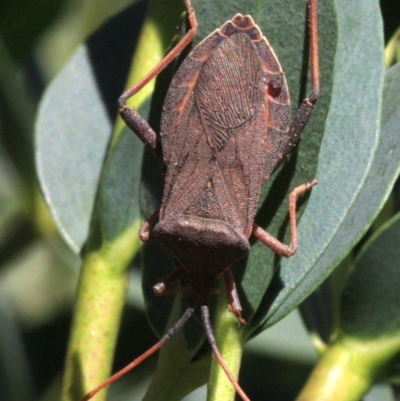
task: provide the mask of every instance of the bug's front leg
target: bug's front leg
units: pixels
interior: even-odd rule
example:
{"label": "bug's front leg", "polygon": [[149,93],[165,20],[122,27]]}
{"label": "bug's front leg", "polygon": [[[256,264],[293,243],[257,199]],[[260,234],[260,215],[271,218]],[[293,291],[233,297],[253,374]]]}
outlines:
{"label": "bug's front leg", "polygon": [[236,286],[232,272],[230,267],[224,271],[224,277],[229,305],[229,310],[234,314],[236,318],[242,325],[247,326],[247,322],[243,319],[241,315],[242,309],[240,302],[239,296],[237,292]]}
{"label": "bug's front leg", "polygon": [[291,123],[289,130],[289,134],[290,142],[287,152],[296,145],[313,112],[320,93],[319,64],[318,37],[317,8],[317,0],[309,0],[310,45],[311,69],[311,78],[312,86],[311,91],[308,97],[304,99],[293,120]]}
{"label": "bug's front leg", "polygon": [[158,207],[154,213],[148,218],[140,229],[139,234],[139,236],[142,242],[147,242],[151,240],[153,238],[151,237],[152,233],[151,228],[154,224],[154,223],[159,216],[160,210],[161,207]]}
{"label": "bug's front leg", "polygon": [[[157,296],[174,294],[179,292],[183,292],[187,289],[183,288],[180,288],[172,290],[167,290],[170,286],[181,278],[187,271],[185,267],[181,266],[177,269],[167,277],[152,287],[154,292]],[[151,228],[154,224],[154,222],[158,219],[160,211],[160,206],[145,222],[141,228],[139,234],[141,241],[147,242],[152,240],[152,232]]]}
{"label": "bug's front leg", "polygon": [[155,77],[170,64],[193,39],[197,32],[197,21],[190,0],[186,0],[184,1],[190,26],[190,28],[185,35],[173,49],[147,74],[137,83],[122,94],[118,101],[118,111],[125,123],[133,130],[146,146],[158,156],[162,158],[162,152],[160,139],[144,118],[133,108],[129,107],[126,103],[126,101],[146,85],[149,81]]}
{"label": "bug's front leg", "polygon": [[291,245],[289,246],[284,244],[276,238],[271,235],[263,229],[254,223],[253,226],[252,233],[256,238],[262,242],[276,253],[281,256],[288,257],[292,256],[297,250],[297,233],[296,210],[296,205],[297,197],[305,192],[314,186],[318,183],[315,178],[312,182],[298,186],[290,193],[289,198],[289,210],[291,234]]}

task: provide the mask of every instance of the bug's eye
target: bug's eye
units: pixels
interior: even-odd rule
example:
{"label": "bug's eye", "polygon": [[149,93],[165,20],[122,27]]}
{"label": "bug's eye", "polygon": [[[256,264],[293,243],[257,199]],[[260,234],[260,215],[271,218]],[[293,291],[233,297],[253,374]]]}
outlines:
{"label": "bug's eye", "polygon": [[273,98],[275,99],[278,98],[281,92],[282,87],[280,85],[276,85],[276,83],[272,82],[268,82],[267,85],[268,91],[268,95]]}

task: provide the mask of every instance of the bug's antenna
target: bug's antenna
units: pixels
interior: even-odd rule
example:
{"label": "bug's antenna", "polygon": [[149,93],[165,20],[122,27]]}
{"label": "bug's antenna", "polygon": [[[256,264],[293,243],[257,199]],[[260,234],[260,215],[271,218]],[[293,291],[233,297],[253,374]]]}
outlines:
{"label": "bug's antenna", "polygon": [[204,305],[201,308],[201,314],[206,333],[209,342],[213,352],[219,364],[223,369],[228,378],[243,401],[250,401],[250,400],[241,387],[235,378],[229,370],[223,358],[218,349],[211,325],[208,306]]}
{"label": "bug's antenna", "polygon": [[117,380],[131,370],[137,366],[158,350],[173,336],[182,328],[193,313],[194,309],[192,307],[188,307],[182,316],[168,331],[158,342],[145,352],[125,367],[113,375],[103,382],[97,387],[85,395],[80,401],[87,401],[89,400],[102,389],[108,386]]}

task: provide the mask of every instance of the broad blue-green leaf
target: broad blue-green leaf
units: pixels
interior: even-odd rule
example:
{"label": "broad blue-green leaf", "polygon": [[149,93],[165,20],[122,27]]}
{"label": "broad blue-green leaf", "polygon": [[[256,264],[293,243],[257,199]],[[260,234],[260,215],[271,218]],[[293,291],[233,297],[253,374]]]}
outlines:
{"label": "broad blue-green leaf", "polygon": [[[297,256],[283,263],[279,278],[284,284],[278,296],[273,302],[265,324],[270,325],[282,318],[317,287],[353,246],[372,222],[389,194],[398,172],[398,135],[387,136],[382,128],[382,95],[384,70],[383,65],[383,41],[379,5],[378,1],[339,1],[337,5],[339,36],[338,49],[335,62],[334,90],[323,143],[321,149],[317,174],[320,184],[318,190],[310,200],[300,226],[300,250]],[[370,39],[367,44],[363,41],[366,34]],[[309,220],[313,220],[311,224],[304,224]]]}
{"label": "broad blue-green leaf", "polygon": [[398,245],[400,238],[400,214],[397,214],[376,232],[362,248],[355,262],[340,300],[340,316],[338,329],[331,339],[305,386],[297,399],[302,400],[316,399],[333,400],[357,400],[363,398],[367,391],[376,383],[394,376],[396,372],[400,346],[400,320],[399,316],[400,294],[398,290],[400,283],[398,268],[400,253]]}
{"label": "broad blue-green leaf", "polygon": [[104,159],[109,137],[112,129],[112,125],[108,117],[90,67],[90,61],[85,48],[81,47],[79,51],[68,65],[57,77],[47,91],[41,104],[36,129],[36,143],[37,151],[36,156],[38,172],[45,198],[51,209],[52,213],[63,236],[73,249],[78,252],[87,238],[89,223],[100,172]]}
{"label": "broad blue-green leaf", "polygon": [[397,214],[371,238],[361,251],[343,294],[341,309],[341,329],[349,335],[365,339],[372,339],[395,334],[399,337],[400,323],[400,316],[398,312],[400,308],[400,276],[399,271],[400,249],[400,214]]}
{"label": "broad blue-green leaf", "polygon": [[[123,89],[131,56],[140,25],[137,21],[132,27],[132,21],[140,19],[144,11],[144,4],[132,8],[127,12],[113,19],[87,42],[79,48],[70,61],[49,86],[42,99],[36,122],[36,163],[42,189],[53,216],[63,236],[74,251],[79,252],[87,238],[94,202],[102,168],[117,111],[117,99]],[[138,176],[140,169],[140,160],[137,152],[141,145],[134,135],[127,139],[127,131],[123,136],[124,144],[119,146],[120,152],[113,154],[113,162],[108,164],[109,171],[105,174],[110,185],[108,191],[102,191],[105,208],[109,210],[104,212],[107,222],[108,237],[116,235],[116,230],[121,230],[128,222],[127,209],[130,198],[127,180],[134,181],[132,168]],[[120,187],[121,196],[115,186],[122,180]]]}
{"label": "broad blue-green leaf", "polygon": [[[381,319],[391,320],[390,324],[397,324],[394,316],[390,317],[390,311],[397,308],[390,303],[396,300],[396,280],[392,276],[394,271],[398,272],[398,259],[396,255],[397,249],[396,241],[398,228],[398,216],[393,218],[370,239],[362,249],[355,262],[348,262],[347,272],[355,269],[351,266],[355,263],[356,267],[347,286],[345,297],[346,301],[343,307],[343,323],[348,328],[352,328],[352,320],[358,332],[362,328],[358,321],[368,317],[369,321],[362,326],[368,327],[369,323],[374,328],[382,331],[386,331],[384,323],[375,323],[375,319]],[[400,163],[397,152],[399,140],[400,105],[400,65],[396,65],[386,72],[383,96],[382,127],[382,137],[386,147],[385,151],[388,163],[381,165],[380,171],[384,171],[389,164],[393,178],[399,173]],[[343,278],[340,283],[335,281],[331,282],[331,278],[319,289],[318,294],[313,294],[302,306],[308,325],[312,327],[326,344],[338,321],[332,321],[331,309],[335,315],[339,313],[339,297],[343,287]],[[355,308],[364,312],[359,315],[354,312]],[[380,291],[379,296],[374,295],[374,291]],[[346,306],[348,300],[352,306]],[[372,310],[377,316],[371,315]],[[380,284],[385,287],[380,289]]]}

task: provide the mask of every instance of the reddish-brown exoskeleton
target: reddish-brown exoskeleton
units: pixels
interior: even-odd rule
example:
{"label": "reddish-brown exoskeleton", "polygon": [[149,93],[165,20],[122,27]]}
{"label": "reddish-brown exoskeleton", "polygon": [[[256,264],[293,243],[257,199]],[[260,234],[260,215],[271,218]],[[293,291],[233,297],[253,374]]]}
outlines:
{"label": "reddish-brown exoskeleton", "polygon": [[203,40],[182,63],[170,86],[165,100],[161,121],[161,131],[159,137],[136,110],[127,106],[126,101],[158,74],[190,43],[196,34],[197,23],[190,0],[184,0],[191,28],[173,50],[152,71],[119,98],[119,111],[126,124],[134,131],[147,147],[164,160],[167,169],[162,205],[141,228],[140,235],[143,241],[158,240],[172,252],[180,264],[173,274],[153,287],[157,295],[165,293],[169,286],[183,275],[189,276],[189,287],[184,288],[189,305],[184,314],[159,342],[129,365],[86,395],[82,400],[88,400],[101,389],[117,379],[157,350],[186,323],[195,309],[199,307],[209,343],[215,356],[243,400],[249,399],[228,369],[216,345],[209,318],[209,304],[218,276],[223,275],[226,283],[230,309],[242,324],[241,308],[230,266],[249,252],[249,238],[252,234],[279,255],[290,257],[297,251],[296,214],[296,198],[316,184],[316,180],[295,188],[289,197],[291,246],[285,245],[254,223],[254,219],[261,185],[277,168],[298,142],[300,135],[310,118],[319,95],[318,49],[317,36],[317,0],[309,0],[310,37],[312,89],[308,98],[304,99],[293,120],[290,119],[290,100],[285,75],[272,49],[251,17],[238,14]]}

